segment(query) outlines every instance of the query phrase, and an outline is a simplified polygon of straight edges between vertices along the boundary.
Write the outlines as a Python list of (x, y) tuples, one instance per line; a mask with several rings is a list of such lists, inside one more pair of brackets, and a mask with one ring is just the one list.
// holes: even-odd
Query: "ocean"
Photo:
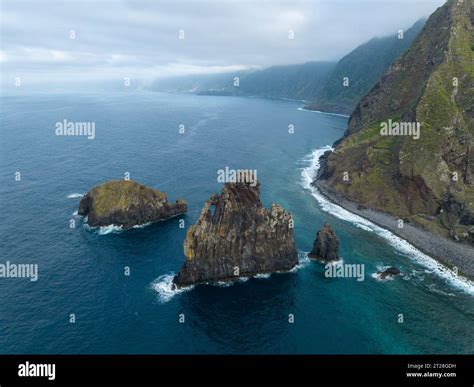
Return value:
[[(182, 95), (138, 91), (124, 92), (18, 94), (1, 96), (0, 191), (1, 222), (0, 263), (37, 265), (38, 278), (0, 278), (0, 354), (17, 354), (383, 354), (474, 353), (474, 285), (451, 275), (430, 258), (387, 231), (328, 202), (309, 184), (318, 168), (318, 158), (345, 130), (348, 117), (301, 110), (302, 102), (256, 98)], [(170, 282), (184, 260), (182, 245), (188, 227), (195, 222), (206, 199), (223, 188), (217, 181), (218, 169), (256, 169), (261, 186), (261, 199), (266, 207), (277, 202), (293, 213), (300, 264), (291, 272), (246, 278), (234, 283), (200, 285), (172, 292)], [(127, 177), (165, 192), (172, 201), (183, 197), (188, 203), (188, 213), (184, 216), (185, 228), (179, 228), (180, 217), (125, 231), (114, 228), (90, 229), (77, 214), (80, 198), (89, 189), (105, 181)], [(317, 231), (326, 222), (330, 222), (340, 239), (340, 253), (345, 263), (363, 265), (365, 278), (326, 278), (324, 266), (306, 259)], [(56, 123), (65, 121), (93, 123), (95, 136), (56, 136)], [(374, 273), (391, 265), (401, 269), (402, 276), (381, 282)]]

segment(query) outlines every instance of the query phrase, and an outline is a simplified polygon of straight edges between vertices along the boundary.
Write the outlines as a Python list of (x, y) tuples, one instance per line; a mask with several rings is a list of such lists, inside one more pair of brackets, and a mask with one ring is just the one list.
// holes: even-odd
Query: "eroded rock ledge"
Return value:
[(115, 225), (127, 228), (147, 223), (166, 219), (183, 214), (187, 211), (187, 206), (186, 202), (182, 200), (178, 200), (174, 203), (169, 203), (165, 194), (158, 190), (150, 188), (133, 181), (121, 180), (107, 182), (91, 189), (81, 200), (78, 212), (79, 215), (88, 217), (87, 223), (92, 227)]
[(272, 204), (270, 211), (262, 205), (259, 195), (259, 182), (253, 187), (247, 183), (226, 183), (220, 195), (215, 194), (207, 201), (202, 210), (197, 223), (189, 228), (184, 244), (185, 262), (172, 282), (179, 287), (198, 283), (235, 280), (240, 277), (251, 276), (256, 274), (291, 270), (298, 262), (297, 253), (294, 240), (292, 218), (290, 213), (277, 204)]

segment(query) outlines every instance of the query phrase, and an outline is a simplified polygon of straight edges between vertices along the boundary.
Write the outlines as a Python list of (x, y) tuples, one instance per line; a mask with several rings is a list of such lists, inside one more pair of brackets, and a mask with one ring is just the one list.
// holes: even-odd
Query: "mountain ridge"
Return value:
[[(244, 70), (230, 73), (210, 74), (195, 76), (176, 77), (155, 81), (150, 88), (157, 91), (195, 93), (201, 95), (246, 96), (256, 96), (278, 98), (284, 98), (310, 101), (317, 95), (324, 85), (325, 80), (336, 64), (335, 62), (320, 61), (320, 62), (313, 61), (300, 64), (271, 66), (267, 68), (254, 70)], [(238, 85), (234, 85), (237, 77)]]
[[(425, 23), (425, 19), (420, 19), (404, 32), (403, 39), (399, 39), (396, 34), (380, 37), (375, 37), (358, 46), (338, 61), (312, 61), (300, 64), (281, 65), (271, 66), (266, 68), (225, 73), (190, 76), (183, 76), (156, 80), (150, 88), (156, 91), (190, 93), (201, 95), (232, 96), (256, 96), (272, 98), (280, 98), (300, 100), (308, 104), (304, 107), (310, 110), (320, 110), (333, 113), (350, 114), (363, 94), (367, 92), (395, 59), (408, 48)], [(350, 80), (350, 87), (342, 87), (342, 78), (347, 75)], [(233, 84), (238, 78), (238, 85)]]
[[(400, 36), (396, 34), (380, 37), (375, 37), (358, 46), (342, 58), (338, 62), (315, 101), (307, 105), (307, 109), (336, 113), (351, 114), (361, 97), (372, 88), (383, 74), (396, 58), (408, 49), (425, 24), (426, 19), (422, 18), (417, 21)], [(348, 83), (343, 83), (346, 77)]]
[[(473, 139), (474, 135), (474, 68), (473, 53), (474, 45), (472, 0), (464, 1), (450, 0), (432, 14), (408, 51), (395, 61), (372, 89), (362, 98), (350, 117), (347, 130), (343, 138), (336, 142), (334, 152), (325, 154), (319, 176), (325, 183), (348, 199), (369, 208), (382, 211), (446, 237), (474, 244), (474, 189), (472, 178), (474, 171)], [(421, 128), (419, 139), (400, 135), (383, 135), (381, 127), (388, 122), (403, 125), (418, 123)]]

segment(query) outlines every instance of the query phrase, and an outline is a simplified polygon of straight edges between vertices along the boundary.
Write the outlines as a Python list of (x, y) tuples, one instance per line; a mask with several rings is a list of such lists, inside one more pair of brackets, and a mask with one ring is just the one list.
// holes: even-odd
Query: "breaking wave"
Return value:
[[(175, 275), (173, 272), (168, 274), (162, 275), (152, 282), (151, 286), (159, 295), (159, 300), (162, 302), (166, 302), (172, 299), (176, 295), (192, 289), (196, 286), (194, 285), (178, 289), (173, 285), (172, 281)], [(262, 274), (257, 274), (250, 277), (245, 276), (228, 281), (207, 282), (202, 284), (220, 287), (229, 287), (239, 283), (244, 283), (251, 279), (269, 279), (273, 273), (260, 273)], [(310, 260), (307, 256), (308, 252), (298, 252), (299, 259), (299, 263), (291, 270), (288, 272), (294, 272), (308, 264)], [(283, 273), (289, 273), (287, 272), (275, 272), (276, 274)]]
[(180, 288), (176, 288), (172, 282), (175, 275), (174, 273), (167, 273), (169, 274), (162, 275), (153, 281), (151, 285), (152, 289), (158, 293), (159, 301), (163, 303), (170, 301), (175, 295), (191, 290), (195, 286), (191, 286)]
[(123, 231), (123, 228), (124, 227), (115, 225), (111, 224), (113, 225), (103, 226), (99, 227), (97, 233), (100, 235), (107, 235), (113, 233), (117, 233)]
[(84, 196), (84, 194), (78, 193), (73, 193), (71, 194), (70, 194), (66, 197), (70, 199), (80, 198)]
[(422, 265), (431, 272), (442, 278), (451, 285), (471, 295), (474, 295), (474, 283), (468, 279), (457, 275), (439, 262), (420, 251), (408, 242), (385, 229), (360, 216), (353, 213), (331, 202), (330, 200), (320, 193), (318, 189), (311, 184), (315, 178), (320, 167), (320, 157), (327, 151), (333, 151), (332, 146), (326, 146), (321, 148), (313, 150), (303, 161), (307, 163), (306, 167), (302, 168), (301, 175), (301, 183), (303, 187), (309, 191), (316, 200), (322, 210), (340, 219), (350, 222), (360, 228), (374, 233), (385, 239), (390, 245), (400, 252), (406, 255), (416, 262)]
[(347, 118), (350, 116), (348, 115), (337, 113), (333, 113), (320, 111), (318, 110), (306, 109), (302, 107), (299, 107), (298, 110), (303, 111), (311, 112), (314, 113), (325, 114), (330, 115), (343, 117)]

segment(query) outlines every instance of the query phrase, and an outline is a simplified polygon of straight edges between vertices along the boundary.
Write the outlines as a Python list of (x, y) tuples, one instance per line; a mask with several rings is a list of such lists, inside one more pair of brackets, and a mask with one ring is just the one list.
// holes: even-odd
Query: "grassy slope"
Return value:
[[(333, 167), (330, 184), (351, 199), (371, 207), (385, 211), (400, 217), (414, 220), (428, 228), (446, 234), (448, 229), (453, 228), (461, 235), (469, 226), (458, 225), (459, 216), (449, 212), (444, 203), (446, 196), (450, 196), (458, 208), (474, 214), (474, 187), (466, 183), (473, 167), (467, 163), (468, 144), (472, 144), (474, 133), (472, 113), (474, 69), (472, 28), (469, 19), (469, 7), (473, 1), (465, 1), (462, 5), (449, 4), (455, 30), (451, 32), (445, 60), (430, 74), (420, 99), (416, 101), (402, 101), (402, 109), (395, 115), (388, 115), (345, 138), (337, 148), (331, 163)], [(380, 122), (390, 118), (396, 120), (414, 108), (417, 121), (421, 122), (421, 137), (417, 140), (407, 137), (380, 136)], [(402, 70), (390, 89), (405, 90), (413, 80)], [(420, 41), (407, 55), (418, 55), (417, 51), (427, 49)], [(349, 172), (350, 182), (344, 182), (341, 177), (344, 170)], [(459, 78), (459, 87), (453, 87), (453, 77)], [(458, 173), (458, 182), (452, 180), (454, 171)], [(429, 221), (425, 215), (436, 217), (436, 220)], [(383, 97), (391, 98), (389, 94)]]
[[(359, 100), (365, 93), (371, 89), (380, 77), (387, 69), (396, 58), (408, 49), (422, 28), (425, 22), (424, 20), (419, 20), (412, 27), (405, 31), (403, 39), (399, 39), (397, 34), (380, 38), (375, 38), (359, 46), (352, 51), (340, 60), (321, 91), (314, 102), (307, 107), (318, 110), (340, 112), (349, 114), (357, 104)], [(348, 77), (350, 81), (349, 86), (344, 86), (342, 82), (344, 77)]]
[(113, 211), (120, 210), (125, 210), (132, 206), (138, 206), (144, 203), (155, 203), (157, 204), (166, 202), (167, 199), (165, 194), (158, 190), (153, 189), (132, 181), (120, 180), (114, 180), (93, 188), (90, 192), (94, 199), (94, 209), (96, 216), (101, 216), (109, 214)]

